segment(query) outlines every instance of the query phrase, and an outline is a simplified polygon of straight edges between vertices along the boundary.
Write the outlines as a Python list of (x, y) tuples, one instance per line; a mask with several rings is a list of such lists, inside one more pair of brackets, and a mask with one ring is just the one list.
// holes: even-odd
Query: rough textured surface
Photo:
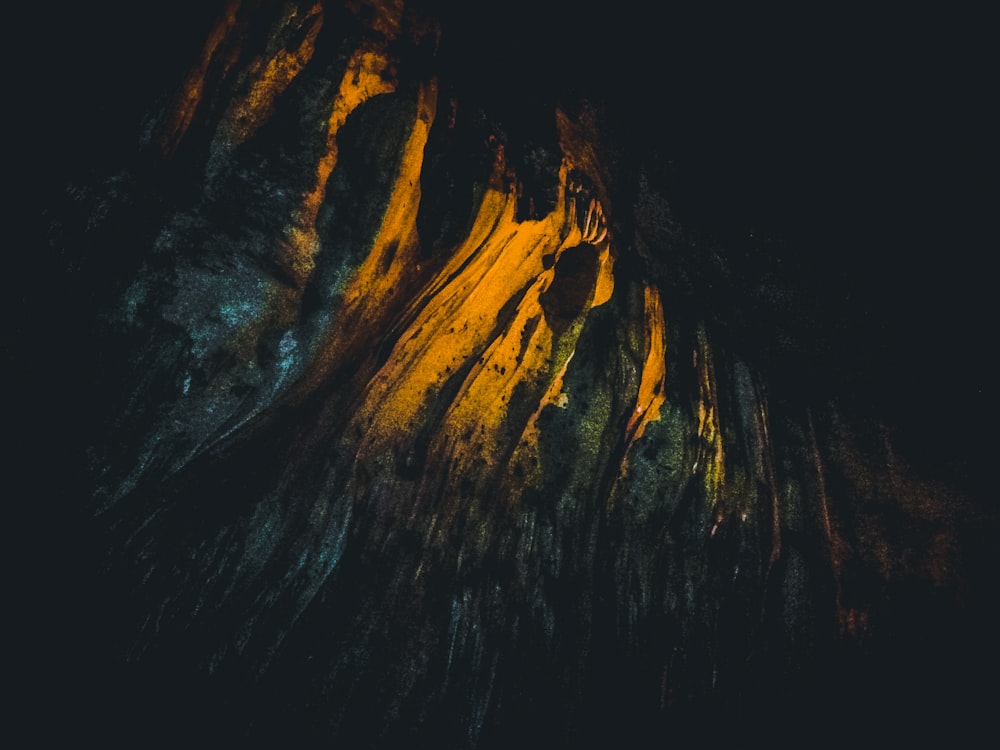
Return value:
[[(723, 23), (677, 14), (676, 26), (721, 33), (711, 46), (666, 30), (669, 52), (640, 18), (563, 15), (533, 24), (523, 3), (480, 16), (432, 2), (244, 2), (193, 12), (174, 52), (151, 67), (90, 157), (66, 149), (44, 204), (45, 261), (58, 276), (55, 291), (72, 304), (56, 332), (26, 327), (49, 319), (38, 304), (24, 304), (16, 341), (52, 356), (40, 385), (65, 429), (48, 442), (67, 469), (62, 482), (36, 477), (48, 510), (29, 516), (47, 550), (32, 596), (45, 656), (25, 673), (35, 705), (69, 718), (80, 735), (115, 742), (131, 737), (384, 747), (662, 746), (683, 736), (802, 738), (801, 732), (889, 737), (963, 733), (980, 723), (989, 696), (973, 685), (997, 667), (987, 603), (998, 514), (985, 492), (984, 381), (977, 368), (976, 299), (945, 318), (916, 310), (913, 293), (887, 287), (905, 276), (914, 229), (881, 236), (899, 206), (877, 221), (836, 192), (874, 197), (863, 177), (847, 183), (825, 149), (806, 148), (809, 116), (777, 102), (795, 87), (769, 89), (753, 75), (795, 77), (778, 58), (739, 72), (736, 57), (755, 48)], [(909, 314), (928, 335), (907, 339), (893, 317)], [(771, 119), (747, 118), (741, 128), (724, 123), (741, 106)], [(850, 86), (857, 71), (809, 70)], [(749, 36), (774, 43), (758, 18)], [(36, 413), (23, 434), (46, 434)], [(961, 347), (967, 362), (936, 352)], [(76, 93), (80, 104), (113, 98)], [(937, 276), (939, 294), (958, 274)]]

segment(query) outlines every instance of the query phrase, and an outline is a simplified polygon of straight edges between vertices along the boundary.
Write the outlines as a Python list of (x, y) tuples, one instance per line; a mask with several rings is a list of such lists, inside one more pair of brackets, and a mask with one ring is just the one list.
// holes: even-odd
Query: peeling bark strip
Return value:
[(101, 351), (113, 352), (106, 421), (91, 446), (94, 511), (112, 587), (124, 602), (113, 620), (127, 642), (116, 656), (153, 677), (167, 664), (187, 678), (204, 675), (236, 716), (236, 735), (377, 746), (505, 747), (531, 733), (552, 744), (653, 736), (658, 747), (702, 720), (771, 723), (829, 697), (825, 677), (900, 626), (893, 591), (952, 603), (966, 593), (959, 551), (967, 529), (949, 511), (967, 502), (956, 491), (922, 480), (897, 452), (886, 467), (884, 425), (828, 400), (803, 404), (773, 388), (759, 359), (675, 280), (687, 275), (679, 230), (656, 183), (624, 169), (629, 144), (590, 101), (544, 101), (542, 116), (474, 88), (438, 58), (449, 29), (435, 3), (227, 2), (170, 108), (155, 123), (154, 153), (137, 156), (136, 195), (170, 195), (169, 176), (185, 162), (184, 195), (142, 213), (142, 260), (105, 313)]

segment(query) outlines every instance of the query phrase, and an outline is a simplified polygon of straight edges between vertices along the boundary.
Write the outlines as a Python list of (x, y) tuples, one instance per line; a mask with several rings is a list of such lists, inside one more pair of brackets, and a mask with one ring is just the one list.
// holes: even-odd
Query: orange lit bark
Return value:
[[(209, 35), (199, 63), (190, 72), (184, 82), (166, 126), (160, 137), (160, 144), (164, 155), (168, 157), (174, 153), (189, 127), (202, 100), (209, 68), (216, 60), (227, 39), (232, 37), (237, 21), (237, 17), (241, 4), (241, 0), (230, 0), (226, 5), (218, 21)], [(224, 69), (222, 73), (224, 78), (235, 58), (238, 48), (230, 51), (221, 63)]]

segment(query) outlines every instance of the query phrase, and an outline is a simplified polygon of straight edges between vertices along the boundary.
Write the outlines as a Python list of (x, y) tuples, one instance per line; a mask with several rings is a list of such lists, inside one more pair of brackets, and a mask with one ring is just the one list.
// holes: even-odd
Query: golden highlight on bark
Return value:
[[(468, 234), (436, 268), (421, 267), (416, 225), (423, 151), (435, 112), (437, 86), (431, 81), (421, 89), (413, 128), (403, 153), (394, 189), (369, 254), (348, 283), (336, 313), (338, 324), (302, 387), (306, 393), (364, 341), (383, 340), (384, 358), (371, 378), (348, 432), (362, 437), (353, 447), (360, 465), (384, 476), (387, 466), (403, 460), (429, 422), (437, 424), (429, 450), (445, 464), (490, 475), (514, 465), (537, 466), (537, 419), (545, 405), (564, 405), (572, 395), (563, 392), (562, 379), (588, 311), (610, 299), (614, 289), (613, 254), (603, 210), (597, 199), (586, 199), (579, 185), (570, 184), (571, 162), (563, 161), (555, 209), (541, 219), (516, 220), (517, 193), (504, 185), (505, 162), (500, 152)], [(299, 218), (314, 222), (327, 174), (336, 164), (336, 133), (352, 110), (371, 96), (392, 90), (384, 75), (388, 59), (367, 49), (355, 55), (343, 81), (330, 120), (327, 153), (320, 167), (322, 176)], [(655, 381), (663, 372), (662, 314), (655, 293), (649, 291), (649, 354)], [(658, 397), (651, 383), (642, 393), (644, 420), (655, 418)], [(406, 288), (410, 302), (404, 309), (394, 301)], [(309, 235), (300, 224), (300, 239)]]
[(665, 324), (659, 290), (650, 284), (644, 284), (644, 306), (645, 356), (635, 408), (626, 428), (627, 445), (631, 446), (633, 442), (641, 437), (647, 423), (659, 419), (660, 409), (665, 402), (666, 362)]
[(698, 399), (696, 405), (697, 426), (696, 431), (699, 440), (697, 456), (692, 472), (697, 472), (701, 468), (707, 498), (713, 507), (717, 504), (725, 483), (725, 464), (723, 440), (719, 420), (716, 380), (712, 355), (707, 336), (703, 329), (699, 329), (697, 347), (693, 355), (698, 377)]
[[(217, 55), (222, 54), (222, 49), (226, 40), (231, 38), (237, 23), (237, 17), (241, 4), (241, 0), (230, 0), (225, 6), (216, 24), (209, 35), (199, 62), (189, 73), (182, 86), (168, 123), (160, 139), (161, 152), (168, 157), (173, 155), (188, 129), (202, 100), (210, 66), (216, 61)], [(235, 57), (235, 52), (231, 52), (222, 64), (224, 78)]]
[[(552, 381), (565, 362), (555, 359), (555, 338), (539, 300), (554, 280), (556, 264), (546, 269), (542, 257), (552, 253), (557, 259), (564, 249), (578, 245), (581, 236), (573, 203), (566, 204), (564, 167), (559, 199), (555, 210), (540, 220), (516, 222), (516, 195), (491, 188), (487, 189), (468, 238), (457, 248), (447, 264), (429, 281), (413, 307), (420, 310), (371, 383), (365, 403), (359, 410), (358, 426), (369, 430), (358, 456), (378, 455), (423, 424), (427, 412), (451, 378), (461, 378), (436, 434), (449, 454), (463, 453), (468, 461), (480, 460), (493, 469), (501, 452), (500, 431), (516, 388), (531, 384), (531, 390), (544, 390)], [(499, 317), (502, 311), (508, 309), (509, 319)]]
[[(234, 98), (223, 117), (220, 130), (224, 135), (226, 147), (231, 149), (248, 140), (271, 115), (276, 101), (286, 90), (290, 84), (309, 62), (315, 50), (314, 43), (323, 23), (323, 7), (321, 2), (317, 2), (305, 13), (301, 15), (291, 3), (286, 14), (277, 23), (277, 27), (284, 33), (271, 36), (268, 49), (254, 60), (245, 74), (245, 92), (242, 96)], [(287, 36), (303, 33), (297, 48), (289, 50), (284, 42)]]
[[(337, 163), (337, 134), (348, 118), (360, 105), (377, 95), (395, 92), (396, 85), (391, 76), (391, 60), (384, 48), (374, 49), (358, 49), (352, 54), (342, 79), (327, 123), (325, 151), (317, 166), (312, 189), (303, 196), (302, 206), (294, 225), (290, 230), (290, 265), (302, 279), (312, 271), (314, 257), (319, 247), (315, 224), (319, 209), (325, 197), (327, 182)], [(418, 123), (425, 121), (428, 116), (426, 107), (422, 107)], [(418, 175), (422, 152), (415, 160)], [(415, 158), (411, 155), (407, 160), (412, 164)], [(433, 106), (429, 116), (433, 118)]]

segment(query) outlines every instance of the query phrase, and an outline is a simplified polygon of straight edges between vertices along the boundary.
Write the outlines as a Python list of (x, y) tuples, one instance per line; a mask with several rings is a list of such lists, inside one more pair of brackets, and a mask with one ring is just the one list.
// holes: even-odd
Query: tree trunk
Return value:
[[(228, 2), (190, 16), (193, 25), (116, 123), (135, 148), (116, 140), (66, 168), (46, 210), (48, 241), (64, 270), (77, 381), (63, 393), (73, 485), (49, 530), (66, 544), (48, 573), (74, 622), (62, 636), (37, 689), (86, 736), (113, 741), (132, 737), (384, 747), (665, 746), (681, 737), (913, 736), (975, 727), (986, 704), (974, 681), (996, 663), (983, 591), (997, 514), (970, 473), (986, 455), (981, 443), (957, 451), (952, 437), (981, 420), (955, 401), (978, 394), (976, 382), (928, 393), (870, 312), (894, 272), (872, 266), (857, 280), (871, 228), (850, 216), (832, 237), (818, 226), (829, 217), (785, 185), (809, 169), (793, 156), (757, 156), (775, 143), (781, 91), (761, 88), (726, 57), (717, 77), (685, 79), (675, 65), (698, 60), (699, 42), (667, 30), (667, 51), (627, 4), (612, 20), (561, 9), (544, 21), (528, 3), (474, 13), (428, 2)], [(772, 119), (728, 133), (692, 133), (733, 106), (756, 107)], [(924, 409), (929, 438), (914, 428), (913, 408)], [(705, 115), (712, 85), (725, 82), (718, 103)], [(609, 40), (629, 34), (632, 58)], [(830, 247), (852, 232), (861, 248)], [(757, 62), (761, 76), (786, 68)]]

